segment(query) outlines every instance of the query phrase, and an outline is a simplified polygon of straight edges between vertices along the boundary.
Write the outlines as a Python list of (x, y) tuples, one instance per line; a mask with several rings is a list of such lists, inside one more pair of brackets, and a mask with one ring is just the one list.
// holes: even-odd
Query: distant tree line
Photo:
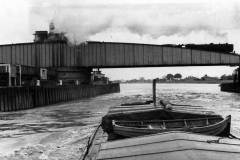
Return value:
[[(188, 76), (184, 78), (183, 77), (180, 73), (177, 73), (175, 74), (170, 73), (166, 75), (161, 78), (156, 78), (157, 83), (158, 82), (175, 81), (182, 81), (186, 82), (197, 81), (212, 81), (229, 80), (233, 80), (233, 76), (231, 75), (225, 75), (225, 74), (219, 77), (211, 77), (205, 74), (205, 75), (200, 78), (199, 78), (192, 76)], [(129, 83), (151, 83), (152, 81), (152, 79), (146, 79), (143, 77), (138, 78), (140, 79), (133, 79), (124, 81), (124, 82)], [(119, 80), (118, 82), (120, 82)]]

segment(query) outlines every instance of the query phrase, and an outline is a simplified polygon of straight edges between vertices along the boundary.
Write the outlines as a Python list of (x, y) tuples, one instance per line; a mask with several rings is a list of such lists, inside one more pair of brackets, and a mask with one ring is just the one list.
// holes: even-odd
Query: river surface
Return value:
[[(74, 160), (79, 159), (87, 142), (89, 136), (90, 136), (101, 119), (101, 117), (107, 113), (109, 107), (122, 104), (121, 103), (131, 102), (139, 100), (147, 100), (151, 99), (152, 93), (152, 84), (121, 84), (121, 92), (119, 93), (109, 94), (92, 98), (75, 101), (28, 110), (5, 113), (0, 113), (0, 160)], [(240, 94), (236, 93), (231, 93), (221, 92), (218, 84), (157, 84), (157, 97), (160, 99), (165, 99), (177, 104), (187, 104), (199, 106), (215, 112), (224, 116), (231, 114), (232, 116), (232, 133), (238, 136), (240, 135)]]

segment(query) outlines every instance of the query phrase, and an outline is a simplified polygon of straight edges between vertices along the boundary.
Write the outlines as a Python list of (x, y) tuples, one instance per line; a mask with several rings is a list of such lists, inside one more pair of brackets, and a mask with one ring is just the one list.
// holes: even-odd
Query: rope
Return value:
[(231, 138), (237, 139), (240, 140), (240, 137), (238, 137), (230, 133), (229, 136)]
[(85, 159), (87, 156), (89, 152), (90, 148), (91, 147), (96, 136), (97, 132), (101, 125), (100, 123), (95, 130), (93, 135), (89, 137), (87, 144), (86, 149), (83, 155), (84, 156), (80, 156), (83, 157), (79, 159), (84, 160), (85, 160)]
[(224, 139), (224, 137), (221, 137), (216, 140), (207, 140), (207, 143), (219, 143), (221, 139)]
[[(224, 139), (224, 137), (220, 137), (216, 140), (207, 140), (207, 143), (220, 143), (220, 140), (223, 139)], [(236, 139), (240, 140), (240, 137), (238, 137), (230, 133), (228, 137), (232, 139)]]

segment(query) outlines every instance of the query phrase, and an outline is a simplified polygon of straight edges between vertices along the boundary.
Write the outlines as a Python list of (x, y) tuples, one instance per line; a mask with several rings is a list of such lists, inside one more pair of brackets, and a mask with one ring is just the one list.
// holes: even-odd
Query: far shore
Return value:
[[(185, 83), (200, 84), (198, 83), (205, 84), (217, 84), (226, 83), (230, 83), (234, 81), (232, 80), (221, 80), (215, 81), (199, 80), (190, 81), (182, 80), (177, 80), (173, 81), (161, 81), (156, 83), (169, 83), (167, 84), (171, 83), (169, 84), (174, 83), (181, 83), (185, 84), (183, 83), (187, 84)], [(125, 83), (131, 84), (129, 83), (152, 83), (152, 81), (146, 81), (144, 82), (138, 81), (134, 82), (119, 82), (124, 84)]]

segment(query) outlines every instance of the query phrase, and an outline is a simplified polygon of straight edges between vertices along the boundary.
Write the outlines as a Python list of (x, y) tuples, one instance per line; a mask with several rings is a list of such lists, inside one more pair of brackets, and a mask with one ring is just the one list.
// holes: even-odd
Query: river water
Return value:
[[(136, 101), (139, 100), (147, 100), (151, 99), (152, 93), (152, 84), (121, 84), (121, 92), (119, 93), (109, 94), (92, 98), (75, 101), (28, 110), (5, 113), (0, 113), (0, 160), (73, 160), (79, 159), (87, 142), (89, 136), (90, 136), (101, 119), (101, 117), (107, 113), (109, 107), (123, 103)], [(218, 84), (157, 84), (157, 97), (160, 99), (165, 99), (177, 104), (187, 104), (199, 106), (200, 105), (207, 110), (213, 111), (224, 116), (231, 114), (232, 116), (232, 133), (238, 136), (240, 135), (240, 94), (236, 93), (231, 93), (221, 92)]]

